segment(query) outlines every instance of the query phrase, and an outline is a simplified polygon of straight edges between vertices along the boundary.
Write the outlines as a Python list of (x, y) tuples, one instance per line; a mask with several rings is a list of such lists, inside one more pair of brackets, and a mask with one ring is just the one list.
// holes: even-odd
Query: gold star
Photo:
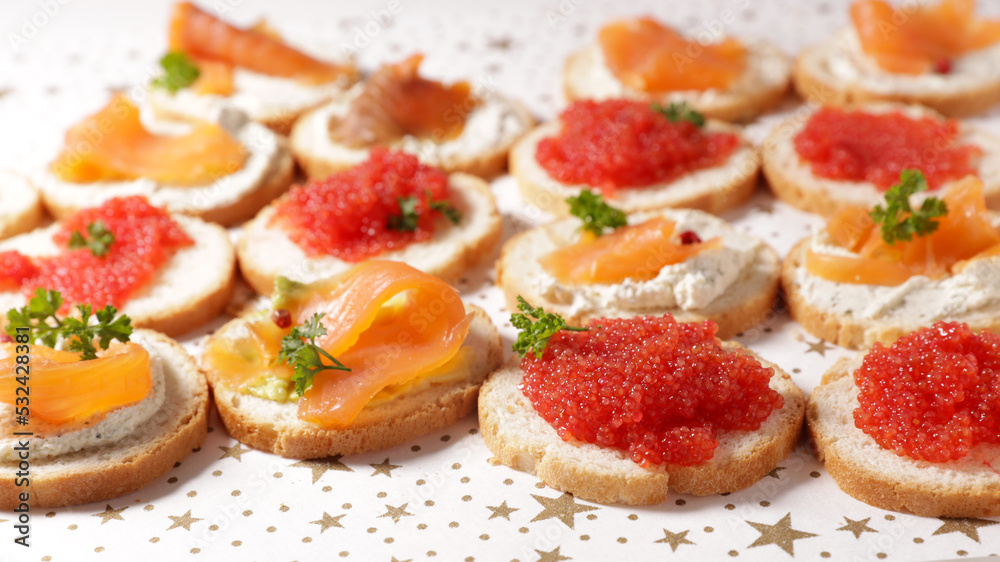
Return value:
[(857, 539), (860, 539), (861, 535), (866, 532), (878, 532), (878, 531), (867, 526), (867, 524), (870, 520), (870, 517), (859, 521), (855, 521), (845, 516), (844, 518), (847, 523), (844, 526), (837, 529), (839, 531), (847, 531), (852, 532)]
[(511, 48), (513, 42), (510, 38), (504, 37), (499, 38), (495, 38), (491, 39), (487, 42), (488, 47), (500, 50), (507, 50)]
[(387, 513), (377, 516), (378, 518), (389, 517), (393, 519), (394, 523), (398, 523), (401, 518), (405, 516), (413, 516), (414, 514), (407, 512), (406, 509), (409, 503), (405, 503), (398, 507), (393, 507), (387, 504), (384, 505), (387, 509)]
[(112, 520), (124, 520), (121, 515), (124, 510), (128, 509), (129, 506), (117, 509), (113, 509), (108, 503), (104, 512), (92, 514), (93, 516), (102, 518), (102, 525)]
[(680, 533), (673, 533), (665, 529), (663, 529), (665, 536), (664, 538), (653, 542), (658, 543), (669, 543), (674, 553), (680, 544), (689, 544), (694, 545), (694, 543), (685, 538), (689, 531), (688, 529)]
[(250, 450), (243, 448), (241, 443), (237, 442), (233, 447), (227, 447), (219, 446), (219, 448), (225, 451), (224, 455), (219, 458), (219, 460), (232, 457), (241, 463), (241, 455), (245, 452)]
[(354, 470), (339, 461), (342, 455), (336, 456), (323, 459), (306, 460), (293, 463), (291, 467), (300, 467), (312, 469), (312, 483), (316, 483), (328, 470), (352, 472)]
[(806, 353), (813, 352), (817, 353), (824, 357), (827, 350), (832, 349), (832, 346), (828, 345), (826, 341), (822, 339), (818, 339), (815, 343), (811, 343), (807, 340), (804, 340), (808, 347)]
[(773, 478), (778, 479), (780, 478), (778, 474), (779, 471), (784, 470), (787, 468), (785, 467), (776, 467), (770, 471), (767, 475)]
[(539, 521), (556, 517), (570, 528), (574, 528), (574, 517), (576, 513), (591, 511), (599, 509), (598, 507), (576, 504), (573, 496), (568, 493), (564, 493), (558, 498), (549, 498), (533, 494), (532, 497), (544, 507), (543, 511), (534, 517), (531, 522)]
[(191, 516), (191, 510), (188, 510), (183, 516), (167, 516), (174, 522), (167, 530), (183, 527), (186, 530), (190, 531), (190, 525), (198, 521), (204, 520), (201, 518), (195, 518)]
[(818, 536), (811, 533), (795, 530), (791, 528), (790, 512), (776, 524), (770, 525), (748, 521), (745, 521), (759, 532), (761, 536), (748, 546), (751, 547), (757, 547), (772, 544), (780, 547), (787, 553), (794, 556), (793, 547), (794, 540)]
[(978, 543), (980, 542), (978, 528), (981, 527), (996, 525), (998, 521), (972, 518), (950, 518), (940, 517), (939, 519), (943, 522), (942, 526), (932, 534), (937, 535), (959, 532)]
[(506, 518), (509, 522), (509, 515), (515, 511), (519, 510), (519, 508), (512, 508), (507, 506), (506, 502), (504, 500), (500, 506), (485, 506), (493, 512), (489, 518), (490, 520), (494, 518), (501, 517)]
[(387, 457), (382, 463), (374, 464), (370, 464), (371, 467), (375, 469), (375, 471), (371, 476), (375, 476), (379, 474), (383, 474), (391, 478), (392, 476), (391, 472), (393, 469), (400, 468), (402, 465), (396, 465), (390, 464), (389, 460)]
[(562, 556), (560, 552), (561, 547), (557, 547), (552, 551), (548, 552), (544, 552), (540, 550), (536, 549), (535, 550), (540, 556), (538, 562), (558, 562), (572, 559), (570, 557)]
[(310, 524), (316, 524), (321, 526), (321, 533), (329, 528), (334, 527), (344, 528), (338, 521), (347, 514), (343, 514), (332, 518), (328, 513), (324, 511), (322, 519), (310, 522)]

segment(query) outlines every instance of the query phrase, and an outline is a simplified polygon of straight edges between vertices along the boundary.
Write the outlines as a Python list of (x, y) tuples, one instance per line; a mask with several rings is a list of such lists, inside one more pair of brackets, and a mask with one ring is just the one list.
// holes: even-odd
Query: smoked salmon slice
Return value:
[[(142, 400), (152, 388), (149, 353), (138, 344), (114, 342), (106, 351), (101, 351), (97, 360), (79, 361), (79, 354), (55, 350), (38, 345), (30, 345), (30, 406), (31, 416), (49, 424), (74, 425)], [(15, 344), (0, 344), (0, 402), (16, 404), (18, 381)]]
[(138, 108), (124, 95), (118, 94), (101, 110), (67, 131), (64, 150), (51, 165), (52, 172), (62, 180), (75, 183), (128, 180), (147, 178), (167, 185), (180, 186), (205, 185), (241, 169), (248, 157), (245, 148), (226, 131), (216, 124), (202, 122), (194, 125), (190, 133), (177, 136), (156, 135), (146, 130), (140, 120)]
[(685, 261), (705, 249), (717, 246), (719, 239), (684, 245), (670, 242), (676, 226), (674, 222), (660, 216), (640, 224), (621, 228), (610, 234), (597, 238), (586, 235), (577, 243), (557, 250), (543, 257), (540, 261), (546, 270), (562, 283), (592, 284), (596, 283), (615, 284), (629, 279), (643, 281), (655, 278), (663, 267)]
[(1000, 235), (994, 227), (983, 197), (981, 181), (972, 176), (951, 186), (943, 197), (948, 210), (948, 214), (938, 220), (938, 227), (933, 233), (907, 241), (899, 241), (891, 245), (885, 242), (880, 233), (880, 226), (874, 223), (865, 208), (851, 207), (843, 210), (832, 219), (827, 227), (831, 240), (835, 245), (857, 253), (859, 257), (852, 257), (819, 253), (807, 249), (805, 265), (809, 273), (834, 282), (891, 286), (896, 286), (916, 275), (938, 278), (954, 272), (956, 264), (995, 253), (1000, 242)]
[(263, 31), (259, 24), (252, 29), (239, 29), (203, 11), (189, 2), (182, 2), (174, 5), (169, 30), (170, 50), (184, 53), (194, 58), (214, 60), (272, 76), (294, 79), (305, 84), (316, 85), (344, 78), (353, 83), (357, 78), (357, 70), (351, 65), (341, 66), (318, 60), (287, 45), (271, 32)]
[(739, 41), (730, 38), (716, 44), (703, 45), (695, 41), (689, 41), (674, 30), (650, 18), (639, 18), (614, 22), (604, 27), (599, 34), (599, 41), (607, 66), (616, 77), (626, 85), (637, 90), (654, 93), (687, 90), (726, 89), (746, 70), (746, 49)]
[(1000, 40), (1000, 20), (977, 19), (974, 14), (976, 0), (943, 0), (935, 5), (894, 7), (884, 0), (860, 0), (851, 6), (851, 17), (863, 51), (874, 59), (881, 68), (890, 72), (917, 75), (933, 70), (939, 63), (994, 44)]
[(233, 67), (226, 63), (213, 60), (202, 59), (194, 61), (199, 71), (198, 77), (190, 86), (193, 92), (200, 95), (212, 95), (229, 96), (235, 92), (235, 87)]

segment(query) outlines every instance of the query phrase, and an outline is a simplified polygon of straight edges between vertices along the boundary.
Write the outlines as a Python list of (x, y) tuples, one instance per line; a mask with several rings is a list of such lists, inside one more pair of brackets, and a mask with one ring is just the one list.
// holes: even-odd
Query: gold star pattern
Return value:
[(939, 519), (943, 522), (942, 526), (933, 533), (933, 535), (939, 535), (957, 532), (964, 534), (969, 538), (978, 543), (980, 542), (978, 528), (989, 526), (996, 525), (998, 521), (972, 518), (950, 518), (940, 517)]
[(183, 528), (188, 531), (190, 531), (190, 525), (198, 521), (204, 520), (201, 518), (192, 517), (190, 508), (183, 516), (168, 516), (174, 523), (166, 530), (171, 530), (177, 528)]
[(825, 358), (825, 352), (830, 349), (832, 349), (832, 346), (828, 345), (826, 341), (827, 340), (819, 339), (815, 342), (809, 342), (808, 340), (804, 340), (808, 348), (806, 353), (813, 352), (817, 353)]
[(519, 508), (513, 508), (508, 506), (504, 500), (500, 506), (485, 506), (493, 512), (489, 518), (490, 520), (498, 517), (502, 517), (510, 521), (509, 515), (515, 511), (519, 510)]
[(402, 465), (394, 465), (389, 463), (389, 458), (385, 458), (385, 459), (382, 463), (374, 464), (370, 464), (371, 467), (375, 469), (375, 471), (371, 476), (375, 476), (381, 474), (383, 474), (391, 478), (392, 476), (391, 472), (393, 469), (400, 468)]
[(223, 456), (219, 457), (219, 461), (226, 458), (233, 458), (240, 462), (241, 462), (241, 455), (250, 449), (243, 448), (241, 443), (237, 442), (233, 447), (227, 447), (219, 446), (224, 452)]
[(397, 524), (401, 518), (405, 516), (413, 516), (414, 514), (407, 512), (406, 509), (409, 503), (405, 503), (398, 507), (393, 507), (388, 504), (385, 505), (387, 512), (381, 515), (377, 516), (378, 518), (389, 517)]
[(550, 498), (533, 494), (531, 496), (544, 507), (543, 511), (534, 517), (531, 522), (541, 521), (552, 518), (557, 518), (573, 530), (574, 526), (574, 518), (575, 514), (599, 509), (599, 507), (583, 505), (575, 503), (575, 499), (570, 493), (564, 493), (558, 498)]
[(321, 526), (321, 533), (332, 527), (344, 528), (338, 521), (347, 514), (343, 514), (335, 517), (330, 516), (325, 510), (321, 519), (315, 521), (311, 521), (310, 524), (316, 524)]
[(118, 520), (125, 521), (121, 515), (124, 510), (128, 509), (128, 506), (117, 509), (113, 509), (110, 504), (106, 504), (106, 508), (104, 512), (92, 514), (95, 517), (101, 517), (102, 521), (102, 525), (112, 520)]
[(779, 547), (790, 555), (794, 556), (794, 548), (793, 541), (818, 536), (811, 533), (795, 530), (791, 528), (790, 512), (774, 525), (770, 525), (748, 521), (745, 521), (759, 532), (761, 536), (748, 546), (749, 548), (773, 544)]
[(663, 538), (653, 542), (658, 543), (666, 543), (670, 545), (674, 553), (681, 544), (688, 544), (692, 545), (697, 544), (685, 538), (689, 531), (688, 529), (680, 533), (673, 533), (665, 529), (663, 529), (665, 536)]
[(568, 560), (572, 558), (561, 555), (560, 551), (561, 547), (557, 547), (552, 551), (546, 552), (536, 549), (535, 550), (540, 556), (537, 562), (558, 562)]
[(776, 479), (780, 479), (778, 472), (786, 469), (786, 467), (776, 467), (770, 471), (770, 472), (766, 475)]
[(308, 468), (312, 470), (312, 483), (316, 483), (326, 472), (331, 470), (338, 471), (353, 472), (353, 469), (339, 461), (343, 455), (336, 456), (323, 459), (305, 460), (294, 463), (289, 466)]
[(837, 529), (839, 531), (848, 531), (854, 534), (857, 539), (860, 539), (861, 535), (866, 532), (871, 532), (876, 533), (878, 531), (867, 526), (867, 524), (871, 518), (867, 518), (857, 521), (850, 519), (845, 516), (844, 519), (847, 523), (843, 526)]

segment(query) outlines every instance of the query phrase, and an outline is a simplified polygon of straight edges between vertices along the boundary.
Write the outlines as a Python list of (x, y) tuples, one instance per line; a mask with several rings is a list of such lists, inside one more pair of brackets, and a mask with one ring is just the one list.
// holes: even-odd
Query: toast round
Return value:
[(1000, 445), (978, 444), (965, 458), (944, 463), (917, 461), (882, 448), (869, 436), (855, 426), (853, 412), (858, 406), (858, 389), (852, 373), (861, 365), (862, 354), (856, 359), (842, 358), (825, 373), (821, 384), (810, 394), (806, 409), (808, 432), (817, 445), (819, 459), (824, 462), (827, 471), (842, 490), (853, 497), (881, 509), (900, 511), (906, 510), (925, 517), (987, 517), (1000, 515), (1000, 477), (994, 468), (1000, 461)]
[(11, 510), (19, 505), (18, 493), (29, 492), (29, 504), (38, 507), (55, 507), (80, 504), (109, 499), (130, 493), (154, 481), (202, 444), (207, 432), (208, 391), (205, 379), (192, 358), (179, 344), (161, 334), (146, 330), (136, 330), (132, 339), (160, 356), (164, 368), (166, 397), (163, 403), (148, 421), (123, 439), (115, 443), (48, 458), (30, 458), (30, 487), (15, 487), (16, 462), (0, 462), (0, 508)]
[[(761, 364), (775, 370), (769, 386), (784, 397), (784, 407), (773, 412), (757, 431), (722, 431), (716, 436), (719, 444), (711, 460), (694, 466), (661, 465), (654, 468), (643, 468), (631, 460), (624, 451), (576, 441), (563, 441), (554, 428), (538, 415), (531, 403), (517, 387), (523, 377), (519, 364), (520, 360), (515, 356), (487, 380), (479, 395), (479, 413), (481, 433), (496, 462), (533, 474), (550, 487), (590, 501), (636, 505), (656, 504), (665, 500), (669, 491), (699, 495), (733, 492), (750, 486), (769, 472), (796, 448), (800, 436), (805, 402), (801, 391), (786, 373), (775, 365), (757, 357)], [(741, 348), (737, 343), (724, 342), (723, 347), (729, 351)]]
[[(591, 310), (577, 310), (572, 302), (559, 302), (547, 297), (537, 281), (548, 276), (538, 260), (550, 252), (571, 243), (571, 236), (579, 226), (579, 218), (565, 218), (541, 227), (518, 234), (504, 244), (497, 265), (497, 283), (504, 292), (508, 310), (517, 311), (517, 297), (521, 296), (530, 304), (561, 315), (571, 324), (581, 324), (598, 317), (619, 318), (641, 315), (662, 315), (668, 312), (680, 321), (687, 322), (711, 320), (719, 325), (719, 338), (729, 338), (762, 322), (771, 314), (776, 297), (781, 273), (780, 258), (769, 246), (761, 241), (753, 250), (753, 258), (740, 273), (738, 278), (720, 295), (704, 307), (685, 310), (678, 306), (666, 308), (659, 306), (628, 306), (609, 303), (603, 308)], [(732, 229), (720, 219), (695, 211), (663, 210), (659, 212), (632, 216), (633, 223), (660, 215), (672, 220), (682, 220), (685, 215), (695, 215), (696, 220), (713, 222), (718, 229), (730, 233)]]
[[(988, 288), (1000, 268), (1000, 262), (995, 258), (982, 259), (970, 275), (969, 283), (957, 285), (951, 290), (941, 290), (953, 297), (970, 299), (983, 298), (982, 306), (972, 311), (944, 314), (941, 307), (949, 303), (939, 303), (928, 299), (898, 294), (899, 287), (883, 287), (867, 285), (855, 285), (839, 300), (831, 301), (829, 296), (836, 285), (849, 286), (820, 279), (808, 273), (805, 268), (805, 256), (812, 239), (806, 238), (793, 247), (782, 264), (782, 286), (792, 318), (813, 335), (838, 345), (852, 349), (862, 349), (879, 342), (888, 345), (903, 335), (939, 320), (966, 322), (975, 331), (987, 328), (1000, 332), (1000, 301), (991, 301), (983, 289), (971, 282), (984, 282)], [(904, 304), (897, 314), (884, 318), (871, 317), (865, 311), (877, 298), (881, 302), (899, 301)], [(928, 284), (940, 283), (942, 280), (929, 280)], [(815, 295), (827, 295), (822, 299)]]
[[(152, 329), (171, 336), (185, 333), (217, 317), (229, 303), (235, 287), (236, 259), (227, 231), (217, 225), (184, 215), (171, 215), (193, 241), (194, 245), (179, 249), (160, 269), (152, 281), (129, 299), (121, 309), (121, 313), (130, 316), (135, 327)], [(44, 256), (56, 254), (60, 251), (51, 237), (59, 228), (58, 223), (53, 225), (11, 238), (0, 243), (0, 251), (15, 250), (30, 256)], [(20, 291), (0, 291), (0, 315), (13, 308), (24, 306), (27, 301)]]
[[(792, 68), (792, 61), (777, 45), (764, 41), (748, 43), (747, 70), (727, 90), (687, 91), (652, 94), (633, 89), (620, 82), (607, 67), (601, 48), (597, 45), (593, 45), (569, 57), (563, 70), (564, 94), (567, 100), (595, 99), (599, 100), (617, 98), (647, 99), (665, 104), (672, 102), (686, 102), (696, 110), (709, 118), (732, 122), (742, 122), (749, 121), (777, 105), (785, 96), (789, 88)], [(690, 60), (690, 64), (697, 65), (696, 57)]]
[[(348, 428), (328, 429), (298, 419), (296, 403), (279, 403), (229, 389), (210, 369), (205, 369), (220, 415), (230, 435), (245, 444), (289, 458), (317, 458), (335, 455), (346, 455), (387, 448), (402, 443), (451, 424), (474, 410), (479, 389), (486, 376), (500, 365), (502, 358), (501, 338), (484, 310), (467, 304), (467, 313), (473, 317), (464, 345), (474, 348), (476, 361), (470, 368), (470, 376), (464, 380), (434, 384), (427, 388), (401, 396), (373, 407), (365, 408)], [(212, 338), (228, 338), (246, 322), (243, 318), (228, 323), (215, 333)]]
[(38, 194), (26, 178), (0, 170), (0, 239), (7, 238), (30, 230), (40, 225), (44, 216), (40, 198)]
[[(527, 108), (517, 101), (496, 95), (485, 97), (482, 105), (470, 113), (462, 132), (457, 138), (441, 142), (414, 139), (408, 136), (392, 147), (414, 154), (425, 164), (436, 167), (447, 173), (463, 172), (485, 178), (491, 178), (503, 172), (507, 165), (507, 155), (512, 146), (535, 122)], [(333, 173), (350, 168), (367, 159), (371, 148), (352, 148), (330, 140), (329, 123), (350, 111), (352, 101), (361, 89), (357, 89), (353, 93), (310, 111), (295, 123), (290, 135), (291, 150), (296, 160), (309, 178), (324, 178)]]
[[(770, 188), (779, 199), (799, 209), (829, 217), (835, 214), (846, 206), (857, 205), (868, 207), (884, 202), (884, 194), (872, 182), (859, 182), (828, 179), (814, 175), (810, 165), (799, 157), (794, 145), (794, 139), (817, 110), (813, 109), (794, 116), (776, 127), (766, 140), (761, 150), (763, 157), (763, 172)], [(1000, 138), (963, 122), (960, 126), (957, 142), (971, 144), (982, 148), (983, 152), (977, 163), (977, 175), (984, 182), (983, 191), (988, 205), (992, 208), (1000, 207)], [(941, 115), (927, 108), (887, 103), (872, 103), (849, 108), (874, 113), (882, 113), (898, 110), (913, 118), (930, 116), (939, 119), (945, 119)], [(938, 187), (937, 193), (943, 192), (953, 181)]]
[(802, 98), (818, 104), (839, 105), (884, 101), (923, 105), (951, 117), (979, 114), (1000, 102), (1000, 76), (994, 71), (1000, 54), (1000, 48), (993, 46), (952, 60), (952, 70), (948, 75), (932, 74), (915, 76), (895, 74), (883, 70), (861, 51), (859, 39), (852, 28), (839, 31), (827, 42), (802, 49), (795, 62), (794, 75), (795, 88)]
[[(760, 167), (759, 153), (744, 139), (742, 145), (721, 166), (693, 171), (672, 181), (634, 188), (620, 188), (608, 202), (626, 213), (630, 213), (668, 208), (691, 208), (717, 214), (736, 207), (747, 201), (755, 193)], [(564, 199), (578, 195), (584, 189), (596, 190), (595, 186), (565, 184), (551, 177), (536, 159), (537, 146), (541, 139), (557, 135), (562, 127), (558, 120), (536, 127), (515, 144), (510, 154), (510, 170), (517, 180), (522, 195), (526, 201), (556, 216), (569, 216), (569, 208)], [(710, 122), (707, 126), (710, 130), (740, 133), (738, 128), (718, 122)]]
[[(432, 239), (379, 255), (380, 259), (405, 262), (418, 269), (449, 281), (457, 280), (471, 267), (492, 255), (501, 235), (502, 221), (489, 185), (478, 177), (465, 174), (451, 174), (449, 178), (449, 187), (455, 207), (463, 214), (459, 225), (453, 225), (444, 217), (438, 222)], [(294, 242), (281, 227), (269, 225), (278, 206), (284, 201), (284, 197), (270, 204), (245, 226), (237, 248), (242, 275), (259, 294), (271, 295), (275, 278), (279, 276), (306, 283), (334, 276), (351, 268), (354, 264), (332, 256), (310, 257)]]

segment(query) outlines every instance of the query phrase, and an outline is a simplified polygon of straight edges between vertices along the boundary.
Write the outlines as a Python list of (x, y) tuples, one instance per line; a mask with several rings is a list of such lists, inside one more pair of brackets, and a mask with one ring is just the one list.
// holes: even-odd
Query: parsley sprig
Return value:
[(115, 242), (115, 236), (106, 226), (103, 221), (98, 220), (87, 225), (85, 235), (78, 231), (73, 232), (67, 245), (71, 249), (87, 248), (95, 257), (104, 257), (110, 250), (110, 246)]
[[(296, 385), (296, 393), (301, 396), (311, 385), (316, 374), (327, 370), (352, 371), (315, 343), (316, 338), (327, 334), (327, 329), (319, 322), (324, 314), (316, 313), (307, 321), (301, 325), (293, 327), (290, 333), (282, 339), (278, 360), (288, 364), (293, 368), (294, 374), (292, 379)], [(324, 358), (329, 359), (332, 364), (325, 364)]]
[[(418, 226), (420, 214), (417, 209), (420, 201), (416, 196), (397, 197), (400, 209), (400, 215), (389, 216), (388, 225), (389, 229), (407, 232), (415, 232)], [(425, 195), (429, 208), (442, 213), (452, 224), (457, 224), (461, 221), (462, 213), (447, 200), (433, 200), (430, 190), (426, 190)]]
[(626, 213), (607, 204), (601, 194), (585, 189), (577, 196), (572, 196), (567, 199), (571, 214), (579, 218), (583, 221), (582, 229), (597, 236), (603, 235), (606, 228), (616, 229), (624, 226), (628, 223)]
[(511, 324), (519, 330), (518, 337), (511, 349), (521, 357), (525, 357), (528, 352), (533, 352), (536, 358), (541, 358), (551, 337), (560, 330), (583, 332), (590, 328), (568, 326), (563, 318), (557, 314), (545, 312), (541, 307), (535, 308), (530, 305), (518, 294), (518, 309), (522, 312), (511, 314)]
[(671, 102), (667, 107), (655, 102), (651, 105), (653, 110), (663, 115), (671, 122), (676, 123), (682, 121), (687, 121), (698, 127), (702, 127), (705, 123), (705, 119), (703, 115), (692, 108), (685, 102)]
[(152, 86), (166, 89), (172, 94), (181, 89), (188, 87), (195, 82), (200, 75), (200, 70), (188, 56), (181, 52), (169, 52), (161, 58), (159, 62), (164, 71), (164, 75), (152, 80)]
[[(54, 347), (61, 338), (65, 339), (67, 351), (81, 353), (81, 360), (96, 359), (98, 347), (105, 351), (113, 340), (128, 342), (132, 333), (131, 319), (126, 315), (118, 316), (116, 307), (109, 305), (95, 312), (89, 304), (78, 305), (79, 318), (67, 317), (59, 319), (58, 312), (64, 302), (59, 292), (38, 288), (26, 307), (9, 310), (7, 314), (8, 322), (6, 329), (7, 334), (14, 338), (18, 328), (28, 328), (30, 341), (39, 341), (45, 346)], [(91, 316), (96, 316), (96, 325), (90, 322)]]
[(919, 209), (915, 210), (910, 206), (909, 199), (911, 195), (929, 189), (922, 171), (905, 169), (901, 171), (900, 182), (889, 189), (885, 196), (886, 206), (877, 205), (870, 214), (874, 221), (881, 224), (881, 234), (884, 241), (891, 245), (900, 240), (909, 241), (915, 236), (926, 236), (937, 230), (939, 223), (932, 219), (948, 214), (947, 205), (943, 200), (931, 197), (924, 200)]

